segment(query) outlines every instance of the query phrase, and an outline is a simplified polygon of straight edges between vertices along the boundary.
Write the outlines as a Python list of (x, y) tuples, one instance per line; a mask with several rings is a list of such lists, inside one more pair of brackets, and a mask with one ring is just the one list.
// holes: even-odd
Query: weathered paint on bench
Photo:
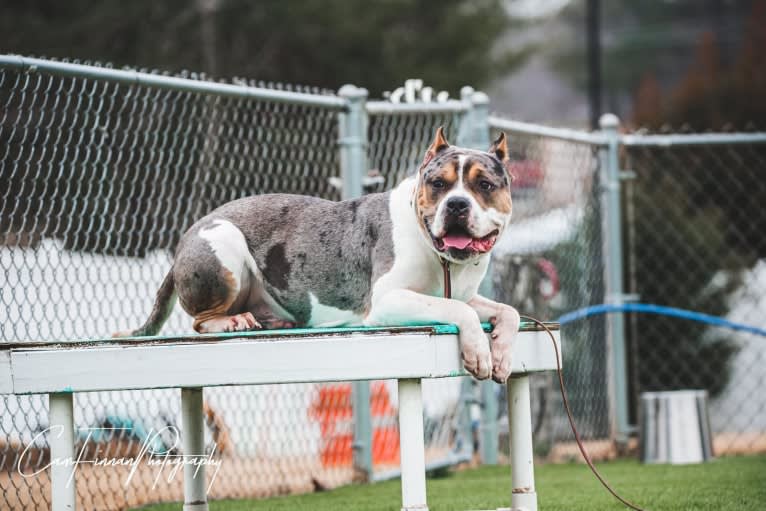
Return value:
[[(251, 335), (156, 337), (115, 341), (111, 340), (14, 347), (4, 353), (10, 357), (10, 387), (13, 394), (131, 389), (195, 387), (276, 383), (315, 382), (403, 378), (434, 378), (464, 375), (455, 327), (415, 327), (391, 329), (339, 329), (282, 331)], [(555, 359), (551, 365), (553, 347), (544, 332), (528, 330), (517, 338), (513, 368), (516, 373), (555, 369)]]
[[(384, 379), (398, 379), (402, 486), (402, 510), (427, 510), (424, 461), (421, 379), (464, 375), (456, 327), (452, 325), (428, 325), (388, 328), (341, 328), (281, 330), (223, 334), (87, 340), (55, 343), (0, 343), (0, 393), (32, 394), (50, 393), (50, 426), (62, 426), (67, 433), (72, 433), (72, 392), (156, 388), (181, 388), (185, 453), (204, 453), (202, 394), (204, 386)], [(533, 466), (528, 373), (557, 369), (555, 351), (546, 333), (532, 323), (521, 324), (514, 349), (513, 376), (509, 381), (508, 404), (514, 483), (523, 482), (524, 492), (511, 491), (511, 508), (536, 509)], [(74, 484), (67, 484), (76, 467), (58, 465), (52, 472), (52, 510), (73, 510), (75, 505)], [(197, 471), (190, 465), (184, 476), (185, 511), (207, 511), (204, 466)], [(65, 434), (51, 442), (51, 459), (75, 459), (73, 436)], [(558, 325), (550, 323), (560, 350)]]

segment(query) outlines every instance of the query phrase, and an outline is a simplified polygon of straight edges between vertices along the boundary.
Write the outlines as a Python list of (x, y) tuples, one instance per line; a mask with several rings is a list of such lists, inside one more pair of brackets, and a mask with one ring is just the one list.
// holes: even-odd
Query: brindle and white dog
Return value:
[[(169, 314), (177, 296), (186, 312), (194, 317), (193, 328), (202, 333), (238, 331), (261, 328), (454, 323), (458, 325), (464, 367), (474, 376), (504, 382), (510, 374), (512, 346), (520, 318), (513, 308), (482, 297), (476, 293), (488, 267), (491, 249), (510, 221), (512, 206), (506, 137), (502, 133), (487, 153), (449, 145), (440, 127), (418, 173), (390, 191), (339, 202), (295, 195), (274, 194), (248, 197), (225, 204), (195, 223), (181, 238), (176, 251), (174, 263), (158, 291), (154, 307), (146, 323), (134, 331), (116, 335), (156, 335)], [(443, 298), (442, 260), (451, 262), (452, 299)], [(489, 341), (479, 321), (490, 321), (494, 328)]]

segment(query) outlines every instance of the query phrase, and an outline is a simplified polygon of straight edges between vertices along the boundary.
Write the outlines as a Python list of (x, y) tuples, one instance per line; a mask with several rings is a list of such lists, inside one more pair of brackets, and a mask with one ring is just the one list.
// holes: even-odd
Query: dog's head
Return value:
[(470, 262), (489, 252), (510, 221), (512, 209), (510, 184), (511, 177), (507, 169), (508, 155), (506, 136), (503, 132), (486, 152), (451, 146), (444, 137), (443, 129), (439, 128), (431, 145), (427, 151), (419, 173), (413, 204), (421, 230), (434, 250), (441, 256), (453, 262), (461, 263)]

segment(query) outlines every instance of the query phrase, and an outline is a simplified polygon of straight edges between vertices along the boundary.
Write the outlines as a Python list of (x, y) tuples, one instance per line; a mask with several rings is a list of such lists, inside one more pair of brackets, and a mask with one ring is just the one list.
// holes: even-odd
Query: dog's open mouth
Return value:
[(446, 251), (452, 249), (463, 251), (479, 253), (489, 252), (495, 244), (499, 231), (495, 230), (483, 237), (479, 238), (472, 237), (465, 229), (459, 226), (455, 226), (450, 228), (442, 237), (433, 237), (434, 244), (437, 250), (442, 251)]

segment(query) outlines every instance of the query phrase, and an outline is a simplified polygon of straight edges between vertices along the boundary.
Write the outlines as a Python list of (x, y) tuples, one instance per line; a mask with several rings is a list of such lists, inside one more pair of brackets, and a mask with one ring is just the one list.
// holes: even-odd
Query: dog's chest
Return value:
[(452, 264), (450, 268), (451, 292), (453, 298), (464, 302), (469, 300), (475, 296), (481, 283), (486, 273), (487, 263), (483, 261), (479, 263), (467, 265), (458, 265)]
[[(414, 182), (411, 178), (392, 192), (389, 211), (392, 228), (394, 263), (390, 271), (374, 283), (373, 294), (379, 295), (396, 288), (407, 289), (431, 296), (443, 297), (445, 275), (439, 258), (435, 253), (424, 241), (410, 203)], [(475, 295), (487, 268), (489, 258), (485, 257), (475, 263), (462, 264), (450, 263), (450, 274), (452, 298), (466, 302)]]
[(390, 274), (385, 276), (391, 281), (387, 286), (408, 289), (431, 296), (444, 297), (445, 279), (450, 278), (451, 298), (462, 301), (469, 301), (476, 293), (486, 270), (486, 264), (472, 265), (462, 265), (450, 264), (449, 277), (445, 275), (443, 268), (438, 262), (431, 261), (426, 259), (419, 264), (409, 264), (395, 265)]

